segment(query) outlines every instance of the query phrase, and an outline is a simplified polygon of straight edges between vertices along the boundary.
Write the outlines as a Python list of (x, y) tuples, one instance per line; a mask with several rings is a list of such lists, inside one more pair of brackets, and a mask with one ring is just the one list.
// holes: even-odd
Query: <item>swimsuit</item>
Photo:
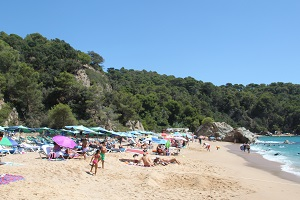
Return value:
[(103, 162), (105, 159), (105, 153), (100, 153), (101, 159)]
[(98, 162), (98, 158), (99, 160), (100, 155), (95, 155), (95, 157), (93, 161), (93, 164), (97, 164)]

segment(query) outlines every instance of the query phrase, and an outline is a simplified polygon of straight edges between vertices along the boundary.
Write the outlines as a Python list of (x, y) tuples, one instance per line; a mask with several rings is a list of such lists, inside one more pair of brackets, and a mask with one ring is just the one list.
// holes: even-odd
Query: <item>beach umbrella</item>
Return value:
[(83, 132), (88, 134), (89, 133), (97, 133), (95, 131), (88, 128), (82, 125), (78, 125), (80, 126), (65, 126), (66, 129), (70, 129), (74, 130), (83, 131)]
[(109, 131), (101, 127), (92, 127), (88, 128), (90, 129), (98, 133), (99, 134), (104, 133), (106, 133), (104, 134), (109, 133)]
[(175, 140), (180, 140), (187, 141), (184, 137), (174, 137)]
[(14, 140), (12, 139), (7, 137), (3, 137), (1, 141), (0, 140), (0, 145), (7, 146), (16, 146), (19, 144)]
[(171, 144), (169, 140), (167, 140), (166, 144), (165, 142), (165, 146), (168, 150), (170, 148)]
[(60, 146), (73, 149), (73, 148), (78, 145), (70, 138), (64, 136), (58, 135), (56, 136), (55, 136), (51, 139)]
[(172, 135), (175, 137), (182, 137), (182, 134), (178, 132), (176, 132)]

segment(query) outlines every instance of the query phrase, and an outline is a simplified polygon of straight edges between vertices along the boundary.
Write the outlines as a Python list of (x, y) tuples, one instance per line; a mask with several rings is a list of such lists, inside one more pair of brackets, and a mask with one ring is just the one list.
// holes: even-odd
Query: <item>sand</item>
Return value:
[[(0, 191), (1, 199), (22, 199), (26, 200), (45, 199), (139, 199), (187, 199), (191, 200), (206, 199), (244, 199), (284, 199), (288, 197), (288, 200), (299, 199), (300, 189), (299, 177), (293, 176), (289, 177), (279, 173), (280, 169), (278, 163), (259, 161), (259, 154), (252, 153), (248, 154), (234, 149), (239, 149), (239, 145), (222, 142), (211, 142), (211, 151), (207, 152), (202, 146), (195, 142), (190, 144), (188, 148), (182, 149), (181, 154), (175, 157), (183, 164), (170, 164), (166, 166), (145, 167), (129, 165), (118, 160), (122, 158), (132, 158), (133, 153), (108, 153), (106, 156), (105, 169), (99, 168), (97, 176), (92, 176), (87, 173), (90, 169), (89, 163), (90, 157), (86, 160), (80, 159), (73, 159), (65, 161), (49, 161), (45, 159), (40, 159), (37, 151), (24, 154), (8, 155), (2, 158), (2, 162), (11, 162), (15, 165), (0, 165), (0, 174), (10, 174), (21, 175), (26, 179), (5, 185), (0, 185)], [(216, 146), (221, 146), (220, 150), (216, 150)]]

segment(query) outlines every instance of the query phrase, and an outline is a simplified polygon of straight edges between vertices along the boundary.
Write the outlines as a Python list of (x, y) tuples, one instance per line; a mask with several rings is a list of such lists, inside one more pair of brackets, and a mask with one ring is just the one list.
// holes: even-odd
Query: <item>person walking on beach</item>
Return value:
[(202, 144), (202, 140), (200, 136), (199, 135), (199, 140), (200, 146)]
[(100, 150), (97, 150), (95, 154), (96, 155), (93, 155), (90, 162), (91, 164), (91, 168), (90, 173), (92, 174), (93, 167), (95, 167), (95, 173), (92, 175), (96, 175), (98, 166), (98, 164), (100, 156)]

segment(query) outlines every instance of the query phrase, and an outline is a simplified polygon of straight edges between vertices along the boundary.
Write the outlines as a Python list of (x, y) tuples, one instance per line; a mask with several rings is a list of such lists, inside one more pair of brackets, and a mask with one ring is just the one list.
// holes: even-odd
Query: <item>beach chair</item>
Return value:
[(43, 145), (38, 153), (39, 153), (41, 159), (42, 159), (42, 155), (47, 156), (45, 157), (49, 158), (49, 156), (52, 150), (53, 146), (51, 145)]
[(30, 152), (34, 152), (40, 150), (40, 146), (35, 146), (25, 143), (23, 143), (20, 145), (25, 151)]
[(12, 154), (9, 152), (13, 151), (13, 149), (9, 149), (5, 148), (0, 145), (0, 150), (2, 154)]

